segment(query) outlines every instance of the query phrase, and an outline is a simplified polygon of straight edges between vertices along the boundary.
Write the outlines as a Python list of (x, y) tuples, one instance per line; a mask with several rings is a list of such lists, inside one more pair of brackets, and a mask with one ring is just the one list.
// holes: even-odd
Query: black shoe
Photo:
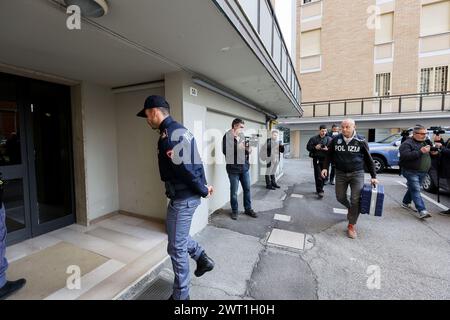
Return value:
[(324, 197), (324, 192), (322, 191), (323, 192), (318, 192), (318, 198), (321, 199)]
[(215, 264), (213, 260), (207, 256), (205, 252), (203, 252), (197, 261), (197, 268), (195, 272), (194, 271), (195, 276), (200, 277), (205, 273), (210, 271), (213, 270)]
[(275, 183), (272, 184), (273, 187), (278, 189), (282, 187)]
[(231, 215), (231, 219), (236, 220), (238, 219), (238, 212), (232, 212)]
[(246, 209), (245, 214), (248, 215), (253, 218), (257, 218), (258, 216), (254, 210), (252, 209), (248, 210), (247, 211)]
[(335, 185), (335, 182), (333, 180), (331, 183), (330, 181), (330, 185)]
[[(168, 301), (170, 301), (174, 300), (173, 295), (171, 295), (168, 299)], [(190, 300), (190, 296), (188, 294), (188, 298), (187, 296), (186, 300)]]
[(275, 187), (271, 185), (268, 185), (267, 184), (266, 189), (272, 190), (276, 190), (276, 188)]
[(450, 208), (449, 210), (440, 212), (441, 215), (450, 217)]
[(4, 300), (22, 288), (26, 284), (26, 280), (24, 279), (20, 279), (16, 281), (7, 281), (5, 285), (1, 288), (0, 289), (0, 300)]

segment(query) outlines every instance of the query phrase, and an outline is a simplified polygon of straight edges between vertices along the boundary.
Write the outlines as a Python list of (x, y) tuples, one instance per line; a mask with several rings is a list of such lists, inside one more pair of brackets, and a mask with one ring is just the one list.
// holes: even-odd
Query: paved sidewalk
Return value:
[[(345, 215), (334, 212), (334, 208), (342, 208), (335, 199), (334, 187), (329, 185), (325, 187), (326, 194), (324, 200), (318, 200), (314, 193), (312, 170), (309, 160), (287, 160), (285, 166), (285, 174), (280, 182), (282, 190), (269, 191), (259, 184), (252, 188), (254, 208), (261, 215), (257, 220), (240, 214), (238, 221), (230, 220), (228, 206), (213, 214), (210, 225), (196, 236), (217, 264), (215, 270), (201, 278), (193, 277), (191, 299), (450, 299), (450, 219), (437, 214), (441, 209), (430, 201), (426, 201), (429, 211), (435, 213), (431, 219), (421, 221), (399, 206), (406, 188), (400, 184), (404, 179), (393, 173), (384, 174), (379, 177), (386, 190), (385, 212), (382, 218), (362, 216), (358, 224), (359, 239), (355, 240), (348, 239), (345, 234), (347, 223)], [(283, 236), (274, 242), (281, 241), (290, 244), (298, 244), (301, 249), (267, 243), (274, 228)], [(289, 222), (274, 220), (276, 214), (288, 216)], [(450, 207), (450, 197), (444, 195), (442, 205)], [(191, 268), (195, 271), (195, 265), (192, 261)], [(428, 194), (431, 200), (436, 197)]]

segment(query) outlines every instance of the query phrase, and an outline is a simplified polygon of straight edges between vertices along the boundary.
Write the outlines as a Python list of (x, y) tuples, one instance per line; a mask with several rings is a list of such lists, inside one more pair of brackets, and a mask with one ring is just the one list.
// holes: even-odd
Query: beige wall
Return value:
[[(85, 201), (88, 222), (114, 212), (121, 210), (158, 219), (165, 219), (167, 202), (163, 184), (160, 180), (157, 157), (157, 146), (158, 134), (151, 130), (144, 119), (137, 118), (136, 114), (142, 107), (146, 97), (152, 94), (165, 95), (171, 106), (171, 113), (176, 120), (180, 121), (195, 135), (205, 168), (208, 183), (214, 186), (217, 191), (211, 199), (202, 199), (202, 204), (197, 210), (192, 223), (191, 234), (195, 234), (207, 225), (209, 214), (226, 204), (229, 200), (229, 183), (224, 164), (212, 162), (212, 157), (218, 155), (217, 159), (222, 160), (221, 145), (222, 136), (231, 126), (231, 121), (238, 116), (246, 120), (247, 133), (256, 133), (265, 128), (265, 116), (234, 101), (194, 84), (190, 76), (185, 71), (166, 75), (164, 88), (151, 89), (118, 93), (114, 94), (111, 89), (85, 83), (79, 88), (80, 94), (75, 95), (74, 103), (81, 99), (81, 111), (77, 116), (82, 119), (83, 134), (78, 138), (82, 140), (79, 150), (84, 150), (84, 169), (80, 165), (79, 172), (85, 175), (86, 200), (77, 197), (81, 202)], [(251, 158), (251, 179), (253, 184), (261, 178), (256, 149)], [(211, 136), (205, 134), (207, 129), (215, 131), (217, 140), (215, 144)], [(190, 95), (190, 86), (198, 89), (198, 97)], [(82, 213), (77, 222), (83, 223)]]
[[(450, 64), (450, 53), (446, 53), (450, 48), (450, 35), (446, 33), (421, 35), (421, 17), (422, 5), (434, 3), (442, 3), (442, 0), (396, 0), (379, 5), (380, 14), (384, 15), (393, 12), (393, 41), (375, 45), (375, 30), (367, 27), (367, 23), (374, 12), (368, 13), (367, 9), (376, 4), (376, 0), (362, 0), (358, 1), (338, 0), (322, 0), (313, 5), (302, 6), (299, 0), (297, 6), (298, 11), (297, 18), (298, 29), (297, 46), (297, 67), (303, 94), (303, 102), (373, 96), (375, 92), (375, 77), (377, 73), (391, 73), (391, 94), (405, 94), (419, 92), (420, 68), (427, 67), (444, 66)], [(318, 66), (319, 56), (301, 59), (301, 31), (315, 30), (321, 28), (321, 46), (322, 70), (318, 72), (306, 73), (300, 73), (301, 69), (309, 66)], [(434, 30), (427, 21), (427, 29)], [(439, 25), (435, 27), (444, 30), (445, 26)], [(302, 22), (302, 16), (310, 20)], [(320, 2), (323, 7), (320, 11)]]
[[(323, 5), (323, 14), (321, 22), (321, 37), (322, 71), (305, 74), (299, 74), (303, 97), (302, 101), (312, 101), (330, 99), (337, 99), (371, 95), (373, 80), (373, 48), (375, 32), (366, 27), (367, 15), (366, 11), (369, 6), (374, 4), (374, 0), (361, 0), (357, 1), (339, 0), (324, 0)], [(298, 70), (301, 66), (300, 58), (301, 54), (301, 32), (298, 32), (297, 44)], [(300, 21), (302, 8), (301, 1), (298, 1), (298, 21)], [(305, 25), (306, 29), (317, 27)], [(317, 24), (317, 20), (309, 23)]]
[(115, 101), (117, 137), (118, 171), (120, 210), (159, 219), (165, 219), (166, 213), (166, 203), (164, 187), (160, 180), (158, 165), (157, 150), (157, 142), (160, 135), (148, 126), (145, 119), (136, 117), (137, 112), (142, 109), (145, 99), (150, 95), (164, 95), (164, 88), (158, 88), (115, 94)]
[(418, 86), (418, 70), (419, 56), (418, 58), (419, 45), (418, 38), (420, 34), (420, 23), (421, 1), (415, 0), (396, 0), (396, 7), (394, 19), (395, 23), (394, 33), (395, 49), (392, 79), (392, 94), (396, 94), (413, 93), (417, 92)]
[(93, 84), (87, 83), (83, 83), (81, 89), (84, 123), (84, 154), (85, 160), (87, 216), (89, 222), (104, 215), (119, 210), (119, 204), (117, 141), (116, 113), (114, 96), (110, 89)]

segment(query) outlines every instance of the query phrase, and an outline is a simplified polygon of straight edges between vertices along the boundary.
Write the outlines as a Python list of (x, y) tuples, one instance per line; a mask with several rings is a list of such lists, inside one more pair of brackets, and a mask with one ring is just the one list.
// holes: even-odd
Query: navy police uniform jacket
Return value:
[(376, 179), (376, 169), (372, 157), (370, 153), (368, 144), (364, 138), (358, 134), (347, 144), (344, 139), (342, 132), (332, 140), (327, 155), (323, 168), (327, 168), (332, 161), (335, 165), (337, 170), (347, 173), (364, 170), (366, 166), (372, 178)]
[(185, 199), (197, 195), (203, 197), (208, 197), (208, 192), (207, 183), (203, 165), (193, 135), (183, 126), (174, 120), (169, 115), (161, 124), (159, 129), (160, 133), (160, 137), (158, 143), (158, 160), (161, 179), (166, 184), (166, 195), (171, 199)]

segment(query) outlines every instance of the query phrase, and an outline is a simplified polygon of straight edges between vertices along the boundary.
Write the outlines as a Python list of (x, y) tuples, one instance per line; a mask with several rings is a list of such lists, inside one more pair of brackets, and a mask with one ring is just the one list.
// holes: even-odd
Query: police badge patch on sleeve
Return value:
[(164, 139), (168, 137), (168, 133), (166, 128), (162, 133), (161, 131), (160, 138), (163, 139)]

